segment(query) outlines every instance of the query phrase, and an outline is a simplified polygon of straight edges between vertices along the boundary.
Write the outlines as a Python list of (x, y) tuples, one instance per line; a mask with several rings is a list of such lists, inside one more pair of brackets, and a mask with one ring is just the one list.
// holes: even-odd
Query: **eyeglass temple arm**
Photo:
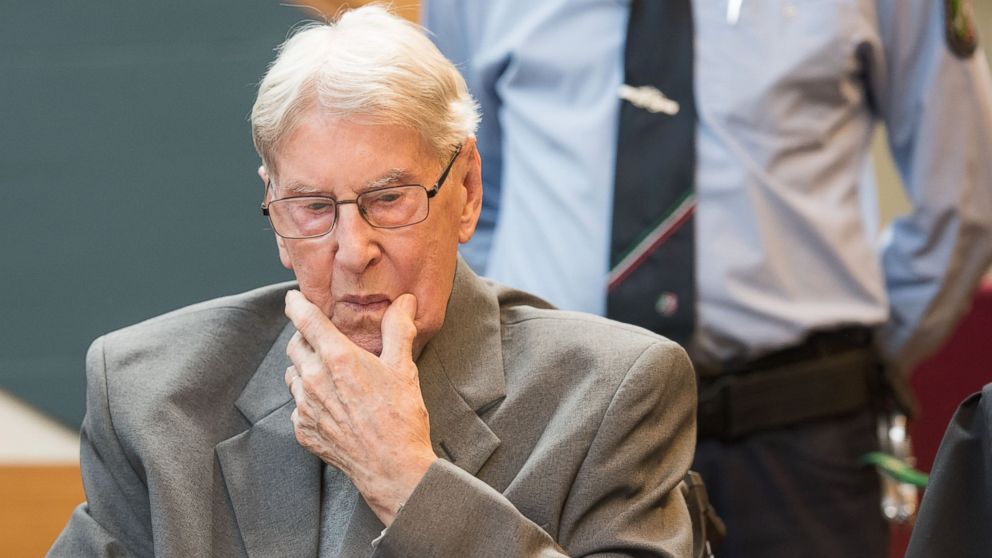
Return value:
[(444, 183), (452, 168), (454, 162), (460, 153), (463, 144), (459, 144), (456, 148), (453, 154), (445, 168), (442, 174), (438, 179), (434, 186), (429, 190), (427, 192), (428, 198), (432, 198), (436, 195), (440, 188)]
[(261, 211), (262, 215), (268, 217), (269, 213), (268, 205), (265, 200), (265, 196), (271, 187), (271, 178), (267, 178), (265, 188), (263, 192), (263, 200), (260, 206)]

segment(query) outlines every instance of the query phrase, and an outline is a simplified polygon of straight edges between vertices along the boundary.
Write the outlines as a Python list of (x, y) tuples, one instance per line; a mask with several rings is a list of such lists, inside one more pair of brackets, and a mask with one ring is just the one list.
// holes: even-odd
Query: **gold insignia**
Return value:
[(970, 58), (974, 53), (978, 44), (978, 39), (971, 0), (944, 0), (945, 14), (945, 34), (949, 49), (960, 58)]

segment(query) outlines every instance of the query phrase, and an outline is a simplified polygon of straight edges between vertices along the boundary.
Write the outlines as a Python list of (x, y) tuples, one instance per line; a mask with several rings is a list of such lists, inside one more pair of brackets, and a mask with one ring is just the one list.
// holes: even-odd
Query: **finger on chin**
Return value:
[(381, 357), (384, 361), (395, 364), (412, 359), (412, 352), (413, 342), (417, 332), (415, 321), (417, 302), (415, 295), (405, 293), (394, 299), (384, 314), (381, 326), (382, 340), (382, 350)]
[(350, 340), (346, 337), (316, 305), (311, 302), (300, 292), (296, 290), (290, 290), (286, 292), (285, 303), (285, 313), (296, 328), (299, 336), (299, 346), (307, 352), (314, 352), (327, 355), (351, 346)]

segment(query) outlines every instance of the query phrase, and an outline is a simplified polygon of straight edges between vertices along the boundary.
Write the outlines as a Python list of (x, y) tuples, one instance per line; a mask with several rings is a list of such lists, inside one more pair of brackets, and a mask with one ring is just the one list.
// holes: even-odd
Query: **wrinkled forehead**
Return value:
[(326, 193), (330, 190), (360, 191), (396, 185), (417, 184), (429, 187), (442, 165), (434, 151), (417, 130), (404, 126), (380, 124), (370, 118), (336, 117), (313, 112), (302, 119), (276, 150), (272, 161), (267, 168), (270, 179), (281, 195), (300, 195)]
[[(370, 148), (385, 158), (394, 150), (397, 143), (414, 146), (417, 153), (419, 165), (428, 168), (445, 156), (432, 143), (427, 133), (405, 124), (397, 123), (386, 114), (363, 113), (345, 113), (324, 108), (312, 102), (291, 119), (292, 124), (275, 144), (270, 157), (262, 161), (272, 174), (279, 174), (280, 162), (288, 144), (299, 134), (312, 134), (316, 130), (367, 130), (366, 134), (349, 134), (360, 138), (361, 145), (345, 142), (336, 144), (332, 147), (344, 150), (362, 148)], [(405, 169), (415, 171), (424, 169)]]

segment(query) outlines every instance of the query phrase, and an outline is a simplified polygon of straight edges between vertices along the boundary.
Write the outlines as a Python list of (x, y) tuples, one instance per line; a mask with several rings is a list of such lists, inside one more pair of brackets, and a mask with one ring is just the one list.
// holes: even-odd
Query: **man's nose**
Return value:
[(381, 255), (381, 248), (376, 239), (376, 230), (362, 216), (358, 205), (354, 203), (339, 204), (337, 221), (331, 235), (335, 243), (335, 263), (353, 273), (360, 273), (377, 261)]

